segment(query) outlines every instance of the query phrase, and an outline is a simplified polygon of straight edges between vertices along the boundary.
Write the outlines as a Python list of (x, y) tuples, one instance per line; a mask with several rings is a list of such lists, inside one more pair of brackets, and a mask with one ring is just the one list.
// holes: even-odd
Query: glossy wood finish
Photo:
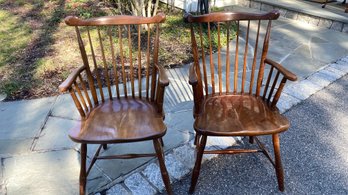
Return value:
[(284, 116), (280, 115), (278, 110), (273, 110), (265, 104), (262, 98), (257, 98), (253, 96), (245, 95), (217, 95), (215, 96), (207, 96), (205, 100), (202, 113), (196, 117), (194, 125), (195, 130), (200, 134), (205, 135), (214, 135), (218, 136), (222, 135), (231, 136), (251, 136), (272, 134), (284, 131), (289, 128), (289, 122)]
[[(65, 21), (67, 25), (74, 26), (82, 59), (83, 65), (72, 72), (69, 76), (59, 87), (61, 92), (69, 92), (82, 119), (78, 124), (69, 131), (69, 136), (72, 140), (81, 144), (80, 194), (85, 194), (87, 177), (97, 160), (120, 159), (125, 159), (145, 157), (158, 157), (162, 177), (168, 194), (172, 194), (169, 177), (164, 163), (163, 144), (162, 138), (166, 132), (166, 127), (164, 123), (163, 100), (165, 87), (169, 85), (169, 81), (165, 71), (158, 63), (158, 56), (160, 36), (160, 23), (164, 22), (165, 18), (164, 13), (150, 18), (131, 16), (113, 16), (94, 18), (86, 20), (82, 20), (75, 17), (67, 17)], [(126, 154), (105, 156), (99, 154), (102, 148), (106, 150), (108, 144), (116, 144), (141, 141), (153, 140), (155, 153)], [(100, 145), (86, 170), (87, 144), (100, 144)], [(145, 26), (148, 27), (146, 31), (142, 32)], [(146, 45), (146, 52), (142, 49)]]
[[(278, 134), (288, 129), (290, 124), (286, 117), (282, 116), (276, 106), (287, 80), (295, 81), (297, 77), (278, 63), (267, 58), (272, 22), (279, 17), (279, 12), (273, 11), (265, 14), (244, 13), (236, 12), (224, 12), (208, 14), (200, 16), (185, 15), (185, 21), (191, 24), (192, 53), (194, 58), (194, 62), (189, 71), (189, 82), (192, 86), (194, 95), (194, 128), (196, 132), (195, 142), (197, 153), (196, 162), (192, 175), (191, 186), (189, 192), (193, 194), (198, 178), (203, 154), (232, 154), (262, 152), (275, 167), (278, 180), (279, 190), (284, 191), (283, 172), (280, 155), (280, 146)], [(207, 136), (248, 136), (251, 144), (256, 143), (259, 149), (233, 149), (204, 151)], [(271, 157), (266, 148), (256, 136), (272, 135), (274, 144), (275, 162)], [(223, 54), (221, 46), (222, 38), (221, 32), (225, 31), (227, 38), (226, 42), (230, 42), (229, 38), (233, 27), (236, 32), (235, 42), (227, 45), (225, 63), (222, 59)], [(213, 43), (212, 33), (218, 37), (215, 46), (217, 57), (217, 64), (213, 63), (212, 47)], [(205, 64), (205, 51), (208, 47), (209, 51), (210, 67)], [(230, 58), (231, 47), (234, 47), (234, 51)], [(211, 28), (214, 21), (216, 28)], [(225, 68), (225, 75), (221, 72)], [(260, 40), (264, 40), (262, 46)]]
[(164, 123), (162, 114), (158, 113), (155, 104), (140, 99), (126, 98), (120, 98), (112, 101), (108, 100), (102, 104), (93, 109), (93, 111), (88, 115), (87, 119), (82, 121), (69, 132), (70, 138), (76, 142), (85, 143), (114, 143), (134, 141), (157, 138), (162, 137), (166, 131), (166, 127)]

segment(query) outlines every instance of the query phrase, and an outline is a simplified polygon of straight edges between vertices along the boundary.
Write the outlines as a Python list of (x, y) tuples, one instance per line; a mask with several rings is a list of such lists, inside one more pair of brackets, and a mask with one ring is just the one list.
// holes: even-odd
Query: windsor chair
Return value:
[[(68, 78), (59, 86), (61, 92), (70, 92), (71, 96), (82, 119), (80, 123), (69, 131), (69, 136), (73, 141), (81, 144), (80, 194), (85, 194), (87, 177), (96, 160), (109, 159), (125, 159), (157, 156), (163, 181), (167, 192), (171, 194), (170, 180), (164, 163), (163, 144), (162, 138), (166, 132), (166, 125), (164, 124), (163, 99), (165, 87), (169, 85), (169, 81), (163, 68), (158, 63), (160, 23), (165, 22), (165, 14), (159, 14), (151, 18), (131, 16), (109, 16), (83, 20), (70, 16), (65, 19), (66, 24), (75, 28), (83, 65), (72, 72)], [(154, 145), (155, 153), (139, 154), (129, 154), (105, 156), (100, 154), (101, 149), (107, 149), (107, 144), (116, 144), (141, 141), (152, 140)], [(89, 166), (86, 170), (87, 144), (100, 144)]]
[[(287, 80), (295, 81), (297, 77), (278, 63), (267, 58), (271, 29), (272, 20), (276, 20), (279, 16), (279, 12), (274, 11), (264, 14), (260, 14), (236, 12), (220, 12), (197, 16), (186, 14), (183, 19), (190, 24), (191, 39), (194, 62), (190, 68), (189, 75), (189, 82), (192, 86), (194, 95), (194, 118), (195, 142), (197, 154), (189, 192), (193, 193), (198, 180), (203, 154), (233, 154), (257, 152), (263, 152), (275, 167), (280, 192), (284, 190), (283, 171), (281, 162), (279, 133), (286, 131), (289, 127), (289, 121), (280, 114), (276, 106), (285, 84)], [(208, 136), (249, 136), (249, 143), (256, 141), (259, 149), (245, 149), (205, 150)], [(264, 145), (256, 136), (272, 135), (275, 160), (274, 162)], [(213, 51), (217, 51), (217, 63), (214, 63)], [(221, 46), (223, 41), (227, 44), (225, 49)], [(234, 32), (235, 40), (230, 41)]]

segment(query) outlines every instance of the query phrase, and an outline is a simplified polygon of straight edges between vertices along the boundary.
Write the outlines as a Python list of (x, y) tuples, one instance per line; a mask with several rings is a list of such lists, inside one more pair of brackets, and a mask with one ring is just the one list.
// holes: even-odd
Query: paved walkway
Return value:
[(269, 11), (275, 9), (280, 10), (281, 15), (288, 18), (301, 21), (315, 26), (319, 26), (325, 28), (331, 29), (336, 31), (348, 33), (348, 20), (347, 13), (344, 12), (345, 6), (341, 4), (342, 0), (332, 3), (331, 2), (327, 4), (326, 8), (322, 8), (320, 3), (317, 3), (310, 0), (239, 0), (238, 4), (245, 7), (252, 8), (260, 10)]
[[(281, 149), (285, 175), (285, 192), (281, 193), (277, 188), (277, 184), (275, 172), (272, 166), (263, 154), (258, 154), (222, 155), (206, 163), (202, 167), (201, 172), (196, 189), (195, 194), (299, 194), (348, 194), (348, 123), (347, 119), (348, 113), (348, 74), (340, 79), (291, 109), (284, 114), (291, 122), (291, 126), (289, 130), (281, 135)], [(190, 185), (191, 175), (188, 175), (172, 186), (174, 190), (174, 194), (187, 194)], [(269, 136), (259, 138), (265, 141), (267, 146), (272, 148), (271, 138)], [(240, 145), (250, 145), (247, 140), (243, 141)]]
[[(60, 96), (27, 101), (7, 102), (0, 103), (0, 194), (76, 194), (78, 190), (79, 160), (79, 147), (68, 139), (66, 131), (80, 119), (69, 95), (65, 94)], [(348, 52), (348, 36), (343, 33), (316, 27), (303, 23), (282, 18), (274, 24), (269, 56), (294, 72), (300, 77), (300, 81), (288, 86), (279, 104), (280, 110), (284, 112), (348, 72), (347, 66), (348, 58), (344, 58)], [(173, 182), (178, 180), (190, 172), (194, 159), (191, 141), (193, 137), (192, 98), (192, 91), (187, 82), (187, 67), (168, 70), (171, 84), (166, 92), (165, 103), (168, 132), (164, 138), (166, 154), (166, 163)], [(88, 189), (91, 194), (108, 189), (107, 193), (114, 193), (153, 194), (163, 189), (157, 164), (153, 157), (128, 160), (101, 161), (97, 162), (88, 179)], [(139, 151), (148, 152), (153, 151), (152, 142), (143, 142), (131, 145), (126, 144), (112, 146), (104, 153), (118, 153)], [(234, 144), (236, 140), (229, 138), (208, 140), (211, 147), (226, 147)], [(88, 148), (88, 154), (91, 158), (94, 146)], [(206, 156), (207, 160), (214, 156)]]

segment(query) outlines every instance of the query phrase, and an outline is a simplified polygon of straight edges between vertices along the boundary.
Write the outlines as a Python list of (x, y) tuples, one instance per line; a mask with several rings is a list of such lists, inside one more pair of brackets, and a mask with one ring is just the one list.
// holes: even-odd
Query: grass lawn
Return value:
[[(104, 1), (78, 0), (0, 0), (0, 38), (1, 42), (0, 53), (0, 93), (4, 93), (8, 96), (6, 100), (28, 99), (55, 95), (58, 94), (58, 85), (67, 77), (71, 70), (81, 65), (82, 63), (76, 39), (74, 28), (65, 25), (63, 19), (69, 15), (73, 15), (83, 18), (95, 17), (105, 15), (114, 15), (118, 13), (112, 8), (102, 3)], [(162, 9), (167, 16), (167, 20), (162, 26), (161, 36), (160, 59), (161, 64), (166, 67), (177, 67), (192, 61), (189, 29), (182, 19), (182, 11), (178, 10), (167, 13), (165, 8)]]

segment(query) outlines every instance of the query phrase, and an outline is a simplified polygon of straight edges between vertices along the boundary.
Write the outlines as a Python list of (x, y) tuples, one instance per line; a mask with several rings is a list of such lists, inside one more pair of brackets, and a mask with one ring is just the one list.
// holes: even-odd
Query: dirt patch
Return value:
[[(1, 51), (0, 58), (3, 64), (0, 64), (0, 93), (7, 93), (7, 101), (23, 99), (30, 99), (56, 95), (59, 94), (58, 87), (65, 79), (73, 69), (80, 66), (82, 62), (78, 48), (74, 30), (64, 24), (63, 19), (70, 14), (84, 18), (115, 14), (111, 8), (99, 1), (82, 1), (66, 0), (50, 1), (38, 0), (20, 1), (4, 0), (0, 2), (0, 17), (3, 12), (3, 18), (13, 18), (4, 31), (0, 31), (0, 38), (4, 37), (5, 43), (12, 48), (5, 51)], [(192, 61), (189, 40), (189, 34), (182, 21), (182, 15), (181, 10), (170, 14), (166, 13), (167, 17), (166, 24), (162, 25), (159, 63), (167, 68), (171, 68), (181, 66)], [(16, 35), (16, 37), (11, 37), (11, 35)], [(19, 28), (24, 28), (22, 29), (15, 31)]]

